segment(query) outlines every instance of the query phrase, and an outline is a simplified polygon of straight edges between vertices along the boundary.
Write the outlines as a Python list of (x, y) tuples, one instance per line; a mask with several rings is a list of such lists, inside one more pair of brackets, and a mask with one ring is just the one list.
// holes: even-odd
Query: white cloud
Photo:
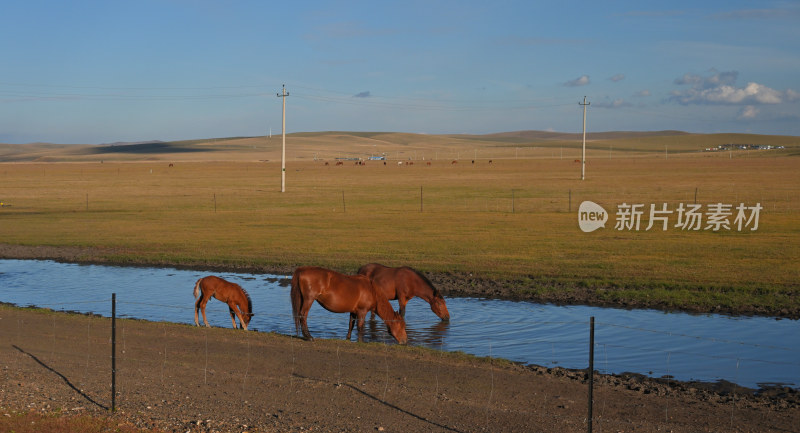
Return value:
[(800, 94), (792, 90), (780, 91), (755, 82), (750, 82), (744, 87), (737, 87), (735, 83), (739, 73), (735, 71), (728, 72), (718, 72), (708, 77), (703, 77), (691, 74), (686, 74), (682, 77), (675, 80), (675, 84), (692, 86), (690, 88), (682, 91), (677, 90), (672, 92), (670, 99), (684, 105), (699, 104), (744, 105), (777, 104), (800, 100)]
[(773, 20), (777, 19), (790, 20), (800, 17), (800, 10), (795, 6), (787, 5), (788, 7), (783, 8), (761, 9), (752, 9), (732, 10), (734, 11), (719, 13), (712, 16), (715, 18), (721, 19), (768, 20)]
[(583, 45), (592, 42), (588, 39), (569, 39), (547, 38), (530, 38), (514, 36), (496, 40), (497, 45), (518, 46), (547, 46), (570, 45)]
[(609, 80), (613, 82), (617, 82), (625, 79), (625, 75), (620, 73), (621, 74), (617, 74), (609, 78)]
[(651, 96), (651, 92), (650, 91), (645, 89), (646, 90), (637, 91), (634, 95), (634, 96), (639, 97), (646, 97)]
[(747, 120), (754, 119), (758, 115), (759, 111), (757, 108), (751, 105), (749, 105), (742, 108), (739, 113), (738, 118), (742, 120)]
[(687, 73), (682, 77), (675, 80), (675, 84), (684, 85), (691, 85), (695, 88), (706, 89), (720, 86), (721, 85), (731, 85), (735, 83), (738, 77), (738, 71), (729, 71), (727, 72), (718, 72), (709, 77), (702, 77), (698, 75)]
[(625, 13), (625, 16), (638, 17), (669, 17), (682, 16), (686, 14), (686, 12), (682, 10), (661, 10), (657, 11), (632, 11)]
[(590, 77), (587, 75), (582, 75), (581, 77), (565, 82), (563, 85), (567, 87), (578, 87), (588, 85), (590, 82)]
[(616, 108), (629, 107), (633, 105), (629, 103), (623, 99), (619, 98), (617, 99), (600, 101), (593, 105), (602, 108), (609, 108), (613, 109)]

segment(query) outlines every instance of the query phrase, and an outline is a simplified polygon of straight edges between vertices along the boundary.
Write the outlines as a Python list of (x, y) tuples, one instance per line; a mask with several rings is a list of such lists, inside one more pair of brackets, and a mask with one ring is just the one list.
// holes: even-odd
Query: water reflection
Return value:
[[(524, 363), (571, 368), (586, 368), (588, 361), (588, 322), (591, 315), (596, 317), (595, 368), (605, 373), (635, 372), (659, 377), (670, 376), (679, 380), (732, 381), (751, 388), (763, 383), (781, 383), (797, 388), (800, 381), (800, 321), (763, 318), (680, 314), (648, 310), (625, 310), (579, 306), (558, 306), (529, 303), (452, 297), (447, 301), (452, 320), (444, 323), (432, 313), (427, 303), (415, 298), (407, 304), (406, 319), (409, 344), (449, 351), (461, 351), (481, 356), (500, 357)], [(0, 260), (0, 302), (110, 315), (111, 292), (117, 292), (117, 316), (193, 324), (194, 318), (192, 290), (196, 279), (213, 273), (185, 270), (64, 264), (47, 261)], [(249, 328), (260, 331), (295, 335), (289, 296), (289, 281), (286, 276), (231, 273), (214, 273), (245, 288), (252, 297), (255, 313)], [(315, 338), (346, 338), (349, 315), (331, 313), (316, 304), (309, 311), (308, 326)], [(395, 344), (382, 320), (376, 319), (365, 324), (365, 341)], [(211, 326), (231, 327), (226, 304), (213, 300), (207, 305), (207, 315)]]

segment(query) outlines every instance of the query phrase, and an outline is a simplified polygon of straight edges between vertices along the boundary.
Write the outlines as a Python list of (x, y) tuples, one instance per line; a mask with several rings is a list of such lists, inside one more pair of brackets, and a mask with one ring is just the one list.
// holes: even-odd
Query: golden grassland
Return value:
[[(518, 134), (490, 136), (432, 136), (380, 133), (306, 133), (287, 136), (286, 192), (280, 193), (280, 136), (176, 142), (160, 145), (112, 146), (4, 146), (0, 150), (5, 159), (28, 162), (0, 163), (0, 244), (107, 247), (110, 260), (129, 262), (245, 266), (282, 268), (310, 264), (350, 271), (369, 261), (410, 265), (425, 271), (471, 273), (490, 278), (538, 279), (562, 285), (637, 287), (627, 297), (698, 297), (697, 302), (714, 302), (720, 297), (746, 302), (768, 293), (772, 302), (798, 304), (800, 244), (800, 139), (794, 137), (683, 134), (613, 135), (587, 143), (586, 180), (580, 181), (580, 143), (561, 137), (545, 139)], [(647, 229), (648, 215), (644, 216), (639, 230), (615, 230), (616, 207), (624, 203), (675, 207), (692, 203), (762, 206), (758, 228), (686, 231), (676, 227)], [(610, 215), (606, 227), (588, 234), (578, 230), (578, 205), (587, 199), (602, 205)], [(729, 143), (783, 145), (786, 149), (699, 152), (704, 148)], [(363, 158), (379, 154), (388, 155), (388, 162), (370, 161), (361, 167), (348, 160), (338, 167), (335, 158)]]

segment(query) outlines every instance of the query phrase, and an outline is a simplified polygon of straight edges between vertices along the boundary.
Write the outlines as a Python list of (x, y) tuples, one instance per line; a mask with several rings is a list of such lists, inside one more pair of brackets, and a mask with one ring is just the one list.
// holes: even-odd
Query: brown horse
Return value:
[(367, 277), (360, 275), (349, 276), (327, 269), (316, 267), (298, 267), (293, 274), (291, 284), (291, 299), (296, 330), (302, 329), (303, 339), (314, 340), (307, 328), (307, 316), (312, 305), (315, 300), (326, 310), (336, 313), (350, 313), (347, 340), (350, 340), (354, 324), (357, 320), (358, 342), (363, 341), (364, 322), (367, 312), (375, 310), (387, 325), (390, 334), (401, 344), (406, 344), (407, 338), (404, 319), (393, 308), (381, 291), (375, 288)]
[(414, 297), (419, 297), (429, 303), (432, 311), (443, 320), (447, 321), (450, 317), (445, 301), (440, 293), (426, 277), (414, 269), (405, 266), (394, 268), (375, 263), (371, 263), (361, 267), (357, 273), (369, 277), (375, 286), (382, 289), (384, 295), (390, 300), (398, 299), (400, 315), (404, 317), (406, 303)]
[[(209, 326), (206, 316), (205, 307), (212, 296), (221, 301), (227, 303), (232, 322), (233, 328), (238, 328), (234, 317), (238, 317), (240, 324), (245, 331), (253, 315), (252, 310), (252, 302), (246, 291), (237, 284), (229, 282), (221, 278), (214, 276), (208, 276), (198, 280), (195, 285), (194, 290), (194, 297), (197, 299), (195, 304), (195, 324), (199, 327), (198, 314), (198, 310), (202, 311), (203, 321), (208, 328)], [(202, 291), (202, 296), (198, 297)]]

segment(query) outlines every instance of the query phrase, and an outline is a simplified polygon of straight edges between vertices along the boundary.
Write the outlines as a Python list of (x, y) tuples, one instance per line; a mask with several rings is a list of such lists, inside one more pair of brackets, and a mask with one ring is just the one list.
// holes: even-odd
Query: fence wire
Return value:
[[(587, 421), (575, 401), (565, 402), (561, 396), (539, 392), (532, 388), (523, 405), (498, 409), (506, 387), (493, 362), (495, 341), (488, 340), (488, 362), (463, 367), (464, 386), (454, 386), (452, 380), (441, 380), (453, 373), (443, 351), (432, 358), (433, 378), (419, 370), (398, 373), (390, 345), (385, 344), (369, 372), (355, 372), (348, 368), (357, 355), (340, 345), (326, 346), (322, 352), (326, 360), (322, 364), (309, 362), (307, 356), (310, 346), (293, 338), (289, 340), (289, 351), (278, 351), (280, 335), (255, 333), (228, 334), (226, 330), (210, 328), (175, 328), (172, 324), (117, 320), (117, 399), (119, 407), (140, 408), (164, 408), (171, 403), (171, 391), (193, 382), (200, 391), (244, 401), (262, 385), (271, 384), (300, 393), (319, 386), (349, 389), (357, 394), (399, 407), (408, 393), (424, 392), (430, 395), (430, 408), (412, 413), (443, 430), (459, 430), (462, 421), (452, 401), (479, 409), (485, 416), (484, 430), (489, 430), (499, 416), (559, 423), (569, 426), (585, 426)], [(110, 353), (109, 323), (89, 319), (83, 326), (61, 327), (55, 318), (39, 331), (27, 324), (23, 315), (16, 320), (0, 320), (0, 337), (18, 347), (19, 352), (54, 371), (88, 403), (104, 409), (109, 407), (107, 375)], [(647, 402), (647, 410), (637, 418), (610, 418), (611, 403), (605, 400), (611, 390), (601, 381), (594, 398), (595, 412), (593, 419), (595, 430), (634, 429), (643, 425), (653, 430), (670, 425), (670, 415), (687, 409), (680, 398), (671, 397), (668, 389), (663, 400)], [(675, 355), (699, 358), (721, 358), (712, 354), (648, 348), (607, 342), (596, 342), (596, 366), (608, 365), (608, 350), (622, 350), (629, 354), (642, 352), (662, 354), (663, 363), (652, 370), (667, 377), (674, 373)], [(588, 339), (577, 337), (569, 340), (535, 339), (535, 343), (549, 344), (556, 359), (558, 345), (585, 346)], [(554, 325), (587, 326), (587, 321), (532, 321), (529, 326)], [(716, 421), (729, 428), (735, 418), (746, 414), (731, 402), (730, 418)], [(216, 338), (225, 334), (225, 351), (209, 348), (209, 334)], [(49, 303), (47, 308), (110, 302), (109, 300)], [(194, 309), (154, 303), (118, 302), (119, 305), (143, 305), (189, 311)], [(740, 362), (758, 362), (766, 364), (787, 364), (766, 359), (729, 358), (739, 368)], [(718, 338), (679, 334), (678, 338), (715, 342)], [(602, 326), (631, 328), (644, 333), (664, 332), (602, 322)], [(582, 373), (573, 377), (577, 386), (584, 386)], [(145, 383), (158, 383), (160, 390), (142, 388)], [(408, 377), (423, 381), (424, 385), (410, 386)], [(269, 404), (277, 404), (286, 395), (275, 395)], [(154, 341), (150, 337), (154, 325), (159, 339)], [(727, 339), (724, 343), (749, 344)], [(330, 405), (337, 407), (341, 403), (334, 399)], [(320, 347), (314, 345), (314, 354), (318, 355)], [(290, 321), (291, 314), (281, 317)], [(56, 345), (67, 340), (69, 345)]]

